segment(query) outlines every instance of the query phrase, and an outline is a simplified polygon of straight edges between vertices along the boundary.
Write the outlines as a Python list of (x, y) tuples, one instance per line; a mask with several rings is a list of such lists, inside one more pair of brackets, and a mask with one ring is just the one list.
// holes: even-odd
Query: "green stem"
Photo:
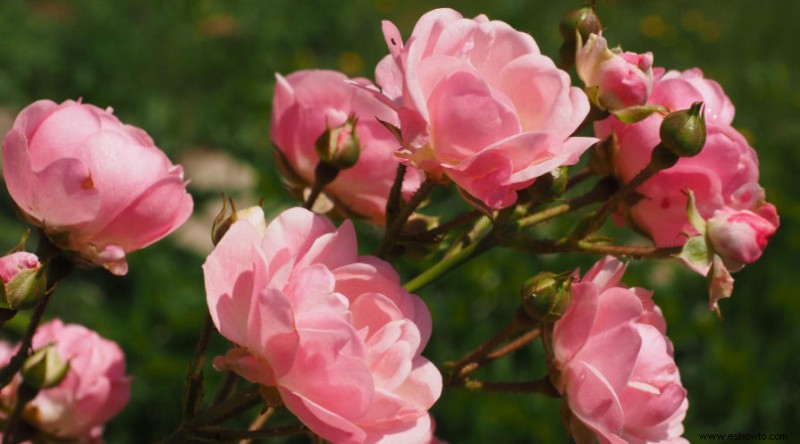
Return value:
[(3, 435), (2, 444), (10, 444), (20, 442), (22, 439), (17, 439), (18, 429), (22, 419), (22, 415), (25, 405), (34, 399), (40, 390), (23, 382), (18, 388), (17, 397), (17, 401), (6, 425)]
[(387, 215), (387, 229), (376, 254), (378, 257), (385, 258), (395, 243), (401, 231), (407, 220), (411, 215), (424, 200), (432, 190), (435, 184), (432, 180), (425, 180), (420, 187), (407, 203), (403, 207), (394, 219), (390, 221)]
[(20, 343), (20, 347), (16, 353), (11, 359), (7, 365), (0, 370), (0, 388), (4, 387), (10, 383), (14, 376), (21, 368), (28, 356), (30, 352), (33, 336), (40, 322), (46, 307), (51, 297), (52, 292), (48, 291), (44, 299), (36, 306), (32, 315), (26, 331)]
[(320, 161), (315, 168), (315, 178), (309, 195), (303, 205), (303, 208), (310, 210), (325, 187), (338, 177), (339, 169), (329, 164)]
[(413, 294), (450, 271), (498, 245), (497, 239), (493, 236), (486, 236), (480, 240), (471, 244), (457, 252), (444, 258), (405, 284), (404, 288)]
[(461, 388), (473, 391), (508, 393), (538, 393), (549, 397), (558, 398), (561, 396), (547, 377), (538, 380), (521, 382), (491, 382), (472, 380), (464, 380), (460, 385), (450, 386), (453, 388)]

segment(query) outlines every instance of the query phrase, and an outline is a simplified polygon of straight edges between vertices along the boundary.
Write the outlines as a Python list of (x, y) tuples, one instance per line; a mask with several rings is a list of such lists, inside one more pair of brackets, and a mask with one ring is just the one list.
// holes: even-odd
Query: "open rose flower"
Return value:
[[(64, 441), (97, 444), (102, 442), (103, 425), (120, 412), (130, 398), (130, 379), (125, 373), (125, 361), (123, 353), (117, 344), (80, 325), (64, 323), (57, 318), (39, 327), (32, 341), (32, 348), (36, 350), (53, 343), (60, 359), (71, 366), (64, 379), (55, 387), (42, 389), (23, 411), (23, 419), (42, 433), (43, 442), (60, 442)], [(16, 389), (20, 381), (16, 379), (11, 385), (0, 392), (0, 403), (9, 408), (15, 403)], [(0, 356), (6, 364), (11, 357), (11, 353), (3, 352)]]
[(22, 110), (3, 140), (3, 174), (8, 189), (20, 212), (27, 221), (44, 229), (51, 241), (60, 248), (73, 251), (83, 263), (102, 266), (121, 276), (127, 272), (126, 254), (156, 242), (180, 226), (192, 212), (192, 199), (186, 191), (181, 167), (173, 165), (145, 132), (135, 127), (122, 124), (111, 111), (69, 100), (60, 104), (41, 99)]
[(576, 61), (576, 71), (588, 89), (592, 91), (589, 96), (594, 96), (598, 105), (604, 109), (614, 111), (635, 106), (642, 106), (646, 104), (652, 89), (653, 79), (652, 65), (653, 61), (652, 53), (638, 54), (630, 52), (623, 52), (620, 48), (609, 49), (607, 42), (601, 35), (591, 34), (585, 44), (581, 45), (577, 52)]
[(390, 265), (374, 257), (358, 257), (354, 228), (348, 220), (338, 230), (325, 218), (298, 207), (282, 213), (266, 227), (264, 222), (253, 224), (253, 218), (242, 219), (233, 224), (207, 259), (204, 269), (208, 306), (214, 323), (222, 335), (237, 346), (213, 362), (217, 369), (233, 371), (252, 382), (277, 389), (281, 402), (315, 433), (333, 443), (367, 443), (386, 442), (419, 443), (432, 432), (428, 410), (440, 395), (443, 381), (436, 367), (420, 354), (431, 334), (431, 320), (427, 307), (420, 299), (404, 290)]
[[(323, 70), (306, 70), (293, 73), (285, 77), (277, 75), (271, 125), (271, 135), (273, 142), (282, 155), (284, 172), (289, 180), (300, 179), (293, 186), (303, 189), (312, 187), (315, 180), (315, 169), (320, 160), (314, 145), (326, 128), (335, 128), (345, 123), (350, 115), (357, 118), (356, 131), (360, 147), (359, 159), (352, 167), (340, 170), (335, 179), (324, 188), (325, 196), (348, 214), (364, 217), (377, 224), (383, 224), (385, 217), (385, 208), (394, 179), (398, 161), (393, 154), (399, 145), (397, 139), (378, 119), (392, 125), (398, 125), (397, 112), (364, 88), (375, 88), (365, 79), (350, 80), (340, 72)], [(420, 186), (421, 172), (408, 169), (403, 186), (403, 193), (408, 196)]]
[[(707, 136), (705, 145), (699, 155), (681, 158), (675, 166), (657, 173), (636, 190), (644, 197), (632, 206), (623, 209), (618, 221), (626, 220), (660, 247), (683, 245), (690, 236), (697, 234), (687, 218), (687, 195), (689, 190), (694, 194), (698, 211), (704, 220), (712, 217), (714, 212), (726, 206), (739, 210), (754, 210), (764, 204), (763, 191), (758, 185), (758, 162), (756, 154), (741, 134), (731, 126), (734, 115), (733, 105), (716, 82), (704, 78), (699, 69), (693, 69), (682, 72), (658, 70), (649, 104), (662, 106), (673, 111), (689, 108), (693, 102), (704, 101)], [(624, 124), (613, 116), (595, 125), (596, 135), (605, 138), (613, 132), (618, 139), (618, 150), (614, 158), (615, 173), (621, 181), (628, 182), (649, 162), (652, 149), (660, 142), (659, 129), (664, 117), (657, 113), (635, 124)]]
[(564, 396), (569, 410), (566, 422), (574, 438), (580, 444), (593, 442), (621, 444), (684, 443), (682, 422), (689, 404), (673, 357), (672, 344), (665, 335), (666, 323), (658, 307), (653, 303), (651, 292), (638, 288), (625, 288), (618, 284), (626, 266), (612, 257), (606, 257), (593, 266), (581, 280), (572, 284), (572, 302), (564, 316), (555, 323), (553, 334), (554, 361), (556, 386)]
[(427, 13), (420, 18), (405, 46), (396, 27), (389, 22), (384, 22), (383, 29), (391, 54), (381, 61), (376, 70), (376, 78), (384, 93), (396, 101), (405, 145), (399, 155), (435, 179), (448, 177), (461, 189), (487, 206), (496, 209), (511, 206), (516, 200), (516, 191), (528, 187), (538, 177), (564, 165), (572, 165), (596, 139), (570, 137), (588, 113), (589, 103), (583, 91), (570, 85), (569, 75), (557, 68), (551, 59), (541, 54), (536, 43), (530, 35), (515, 30), (504, 22), (490, 21), (483, 15), (468, 20), (452, 9), (438, 9)]

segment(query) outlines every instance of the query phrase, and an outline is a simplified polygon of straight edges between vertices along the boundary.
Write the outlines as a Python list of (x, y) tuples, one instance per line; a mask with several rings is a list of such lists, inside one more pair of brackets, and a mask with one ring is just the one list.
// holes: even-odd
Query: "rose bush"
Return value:
[(234, 223), (204, 264), (207, 300), (212, 319), (221, 334), (237, 346), (213, 362), (217, 369), (233, 371), (248, 380), (263, 386), (276, 388), (282, 403), (316, 434), (336, 443), (419, 442), (432, 431), (428, 410), (440, 394), (442, 387), (441, 375), (434, 365), (420, 354), (431, 334), (431, 320), (427, 307), (418, 297), (405, 291), (391, 266), (375, 257), (358, 257), (354, 228), (348, 220), (337, 230), (327, 219), (300, 208), (284, 211), (267, 226), (263, 219), (254, 225), (253, 214)]
[(589, 111), (589, 104), (585, 94), (578, 88), (570, 86), (569, 74), (557, 68), (551, 59), (541, 54), (536, 43), (530, 35), (515, 30), (504, 22), (490, 21), (483, 15), (468, 20), (452, 9), (439, 9), (423, 14), (404, 46), (396, 26), (384, 21), (384, 34), (391, 54), (382, 60), (376, 69), (376, 78), (384, 93), (396, 102), (404, 144), (399, 155), (435, 179), (450, 178), (461, 189), (487, 206), (496, 209), (511, 206), (516, 200), (516, 191), (531, 185), (538, 177), (560, 166), (574, 164), (585, 150), (596, 141), (592, 138), (571, 137)]
[[(271, 138), (290, 171), (284, 171), (291, 182), (293, 176), (299, 176), (300, 182), (297, 186), (301, 189), (311, 187), (315, 179), (315, 168), (320, 160), (315, 148), (316, 139), (328, 128), (333, 128), (343, 124), (351, 114), (357, 118), (356, 130), (360, 144), (360, 154), (354, 166), (340, 171), (333, 182), (324, 188), (325, 195), (347, 213), (362, 216), (377, 224), (382, 224), (385, 218), (386, 202), (394, 179), (398, 161), (393, 154), (399, 144), (395, 136), (378, 119), (392, 125), (398, 124), (396, 111), (367, 90), (375, 87), (366, 79), (349, 79), (341, 72), (322, 70), (307, 70), (293, 73), (285, 77), (277, 75), (271, 121)], [(419, 187), (422, 175), (417, 170), (409, 169), (406, 174), (402, 192), (408, 196)]]
[(10, 194), (24, 218), (29, 222), (44, 229), (51, 241), (59, 247), (74, 252), (81, 262), (105, 267), (115, 274), (124, 275), (127, 271), (126, 254), (152, 244), (176, 229), (189, 217), (193, 206), (192, 199), (186, 191), (181, 167), (173, 165), (147, 134), (139, 128), (123, 124), (108, 110), (73, 101), (57, 104), (49, 100), (40, 100), (21, 110), (3, 141), (3, 175)]
[(554, 324), (553, 337), (555, 385), (564, 396), (569, 412), (567, 423), (576, 442), (589, 443), (599, 439), (600, 443), (684, 443), (682, 422), (689, 404), (673, 357), (672, 344), (665, 335), (666, 324), (660, 310), (652, 301), (652, 293), (643, 289), (622, 287), (619, 282), (626, 265), (609, 256), (596, 263), (580, 280), (572, 283), (572, 302), (563, 317)]

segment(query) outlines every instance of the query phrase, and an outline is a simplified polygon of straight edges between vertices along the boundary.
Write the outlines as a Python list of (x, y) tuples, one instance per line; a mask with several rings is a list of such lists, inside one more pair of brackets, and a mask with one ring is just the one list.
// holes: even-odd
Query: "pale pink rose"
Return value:
[(435, 179), (448, 177), (464, 191), (491, 208), (506, 208), (516, 202), (516, 191), (527, 187), (539, 177), (560, 166), (573, 164), (596, 139), (571, 137), (589, 111), (589, 102), (581, 89), (571, 86), (568, 74), (558, 69), (551, 59), (541, 54), (533, 38), (500, 21), (490, 21), (483, 15), (468, 20), (452, 9), (436, 9), (420, 17), (405, 46), (396, 27), (390, 22), (383, 22), (384, 34), (391, 53), (376, 67), (376, 78), (384, 93), (393, 98), (399, 109), (400, 125), (405, 144), (399, 155)]
[(740, 269), (746, 264), (753, 263), (760, 257), (770, 238), (775, 232), (780, 224), (775, 207), (770, 204), (764, 204), (756, 212), (748, 210), (736, 210), (726, 207), (716, 211), (708, 221), (707, 230), (707, 235), (714, 252), (720, 256), (729, 272), (734, 272)]
[[(398, 122), (396, 111), (366, 89), (375, 87), (365, 79), (350, 80), (340, 72), (323, 70), (306, 70), (293, 73), (285, 77), (277, 75), (271, 122), (271, 137), (277, 149), (281, 152), (294, 174), (298, 175), (309, 189), (315, 181), (315, 169), (319, 161), (315, 146), (316, 139), (328, 128), (334, 128), (344, 123), (351, 114), (358, 118), (356, 129), (361, 149), (358, 160), (354, 166), (340, 171), (334, 181), (324, 188), (325, 195), (348, 213), (364, 217), (377, 224), (383, 224), (385, 217), (385, 208), (399, 162), (393, 154), (400, 144), (396, 138), (378, 119), (396, 126)], [(406, 174), (402, 190), (407, 197), (419, 187), (422, 177), (420, 172), (410, 169)]]
[(595, 441), (584, 432), (588, 429), (602, 443), (684, 443), (682, 422), (689, 404), (673, 357), (672, 344), (665, 335), (666, 324), (660, 310), (652, 301), (652, 293), (640, 288), (625, 288), (618, 284), (626, 266), (612, 257), (606, 257), (593, 266), (581, 280), (572, 284), (572, 302), (566, 313), (553, 327), (553, 344), (557, 388), (564, 395), (571, 414), (567, 422), (578, 443)]
[(41, 265), (37, 256), (32, 253), (22, 251), (9, 254), (0, 258), (0, 279), (6, 284), (20, 272), (20, 271), (34, 269), (38, 269)]
[(652, 89), (653, 79), (653, 58), (652, 53), (638, 54), (630, 52), (622, 52), (620, 48), (609, 49), (607, 42), (601, 35), (591, 34), (586, 43), (579, 48), (576, 57), (576, 71), (588, 89), (596, 89), (590, 96), (595, 94), (599, 105), (605, 109), (613, 111), (635, 106), (641, 106), (646, 104)]
[[(69, 361), (70, 368), (64, 380), (55, 387), (44, 389), (25, 407), (23, 414), (25, 421), (56, 441), (65, 440), (96, 444), (102, 443), (103, 425), (120, 412), (130, 397), (130, 377), (126, 376), (124, 355), (116, 343), (100, 337), (97, 333), (75, 324), (67, 324), (55, 319), (39, 327), (32, 340), (32, 348), (36, 350), (54, 342), (57, 352), (62, 361)], [(16, 390), (21, 381), (18, 376), (0, 394), (0, 403), (10, 410), (16, 402)], [(0, 364), (7, 364), (14, 352), (5, 343), (0, 342)]]
[[(753, 209), (763, 204), (763, 192), (758, 185), (758, 160), (755, 152), (740, 133), (731, 126), (734, 114), (733, 106), (717, 82), (703, 78), (701, 70), (693, 69), (682, 72), (672, 71), (663, 74), (663, 70), (658, 69), (649, 104), (663, 106), (673, 111), (689, 108), (693, 102), (704, 101), (707, 139), (703, 149), (697, 156), (681, 158), (675, 166), (657, 173), (638, 188), (637, 192), (644, 196), (638, 203), (622, 211), (618, 221), (625, 219), (661, 247), (682, 245), (688, 237), (697, 234), (687, 218), (687, 191), (693, 191), (700, 215), (706, 220), (725, 205), (738, 209)], [(660, 141), (659, 129), (664, 116), (657, 113), (635, 124), (624, 124), (613, 116), (594, 125), (597, 136), (603, 138), (614, 132), (619, 140), (619, 149), (614, 157), (615, 173), (622, 182), (628, 182), (649, 163), (652, 150)]]
[(419, 443), (430, 434), (431, 423), (428, 410), (439, 397), (442, 387), (441, 375), (434, 365), (420, 354), (431, 334), (431, 317), (423, 301), (404, 290), (390, 264), (373, 257), (358, 256), (355, 232), (349, 220), (337, 229), (325, 218), (298, 207), (281, 213), (263, 232), (248, 219), (235, 222), (203, 265), (209, 312), (219, 332), (237, 346), (222, 357), (217, 357), (213, 363), (218, 370), (230, 370), (255, 383), (276, 388), (284, 405), (314, 432), (333, 443), (374, 443), (378, 442)]
[(186, 191), (181, 167), (173, 165), (147, 134), (139, 128), (122, 124), (110, 111), (68, 100), (60, 104), (41, 99), (22, 110), (3, 140), (3, 173), (9, 192), (26, 221), (45, 229), (52, 242), (61, 248), (74, 251), (83, 262), (102, 266), (119, 275), (127, 273), (126, 254), (152, 244), (177, 228), (188, 218), (192, 210), (192, 199)]

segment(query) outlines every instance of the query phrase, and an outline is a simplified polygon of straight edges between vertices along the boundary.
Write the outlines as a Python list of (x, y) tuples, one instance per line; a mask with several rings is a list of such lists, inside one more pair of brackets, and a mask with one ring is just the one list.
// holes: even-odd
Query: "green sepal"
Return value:
[(617, 110), (610, 110), (610, 112), (622, 122), (628, 124), (635, 123), (645, 119), (654, 113), (666, 113), (670, 110), (662, 106), (656, 105), (643, 105), (639, 106), (633, 106)]

